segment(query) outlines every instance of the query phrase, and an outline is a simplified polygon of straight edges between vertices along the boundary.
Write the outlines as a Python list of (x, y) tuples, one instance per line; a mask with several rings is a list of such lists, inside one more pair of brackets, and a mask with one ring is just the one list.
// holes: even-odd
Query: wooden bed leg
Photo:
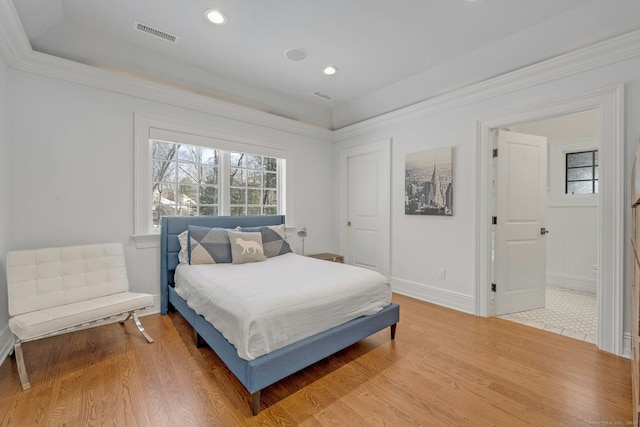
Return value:
[(194, 329), (194, 333), (195, 347), (198, 348), (203, 347), (205, 344), (205, 342), (198, 332)]
[(251, 407), (252, 415), (255, 416), (259, 413), (260, 409), (260, 399), (261, 391), (259, 390), (251, 394), (250, 398), (251, 400)]
[(397, 324), (394, 324), (390, 326), (391, 336), (392, 341), (394, 339), (395, 339), (396, 328)]

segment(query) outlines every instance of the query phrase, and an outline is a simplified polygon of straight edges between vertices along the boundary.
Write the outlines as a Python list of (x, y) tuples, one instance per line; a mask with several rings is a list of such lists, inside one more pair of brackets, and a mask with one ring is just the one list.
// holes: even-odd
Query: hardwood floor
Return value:
[(515, 426), (524, 425), (557, 426), (626, 425), (631, 418), (630, 361), (598, 350), (595, 345), (496, 318), (480, 318), (395, 294), (394, 301), (401, 305), (401, 319), (393, 342), (387, 329), (262, 391), (261, 413), (251, 417), (247, 392), (209, 348), (194, 348), (192, 330), (179, 314), (146, 316), (141, 321), (155, 342), (148, 345), (133, 323), (108, 325), (25, 344), (23, 348), (33, 389), (22, 392), (14, 359), (8, 357), (0, 367), (0, 420), (2, 426), (232, 426), (243, 425), (367, 426), (376, 425), (399, 426)]

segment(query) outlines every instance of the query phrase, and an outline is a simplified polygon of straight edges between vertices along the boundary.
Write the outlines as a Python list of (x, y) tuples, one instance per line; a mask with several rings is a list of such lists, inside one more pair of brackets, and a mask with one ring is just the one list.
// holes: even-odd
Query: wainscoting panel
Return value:
[(547, 236), (547, 279), (551, 281), (549, 284), (586, 291), (596, 292), (598, 229), (597, 206), (547, 206), (547, 229), (551, 231)]

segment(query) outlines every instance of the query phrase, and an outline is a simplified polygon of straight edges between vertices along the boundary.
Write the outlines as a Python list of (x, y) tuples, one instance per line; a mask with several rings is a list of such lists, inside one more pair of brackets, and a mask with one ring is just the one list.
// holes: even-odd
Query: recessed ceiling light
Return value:
[(327, 66), (323, 69), (323, 73), (326, 75), (333, 75), (337, 73), (338, 72), (338, 68), (334, 66), (330, 65), (328, 66)]
[(212, 23), (219, 25), (225, 24), (227, 20), (226, 16), (221, 12), (219, 10), (213, 9), (209, 9), (205, 11), (205, 18)]

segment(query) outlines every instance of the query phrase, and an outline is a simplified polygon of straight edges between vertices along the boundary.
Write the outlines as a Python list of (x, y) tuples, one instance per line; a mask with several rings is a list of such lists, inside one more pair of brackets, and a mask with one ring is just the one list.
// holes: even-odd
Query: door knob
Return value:
[(542, 227), (540, 230), (540, 234), (544, 236), (544, 235), (549, 234), (549, 230), (545, 229), (547, 228)]

